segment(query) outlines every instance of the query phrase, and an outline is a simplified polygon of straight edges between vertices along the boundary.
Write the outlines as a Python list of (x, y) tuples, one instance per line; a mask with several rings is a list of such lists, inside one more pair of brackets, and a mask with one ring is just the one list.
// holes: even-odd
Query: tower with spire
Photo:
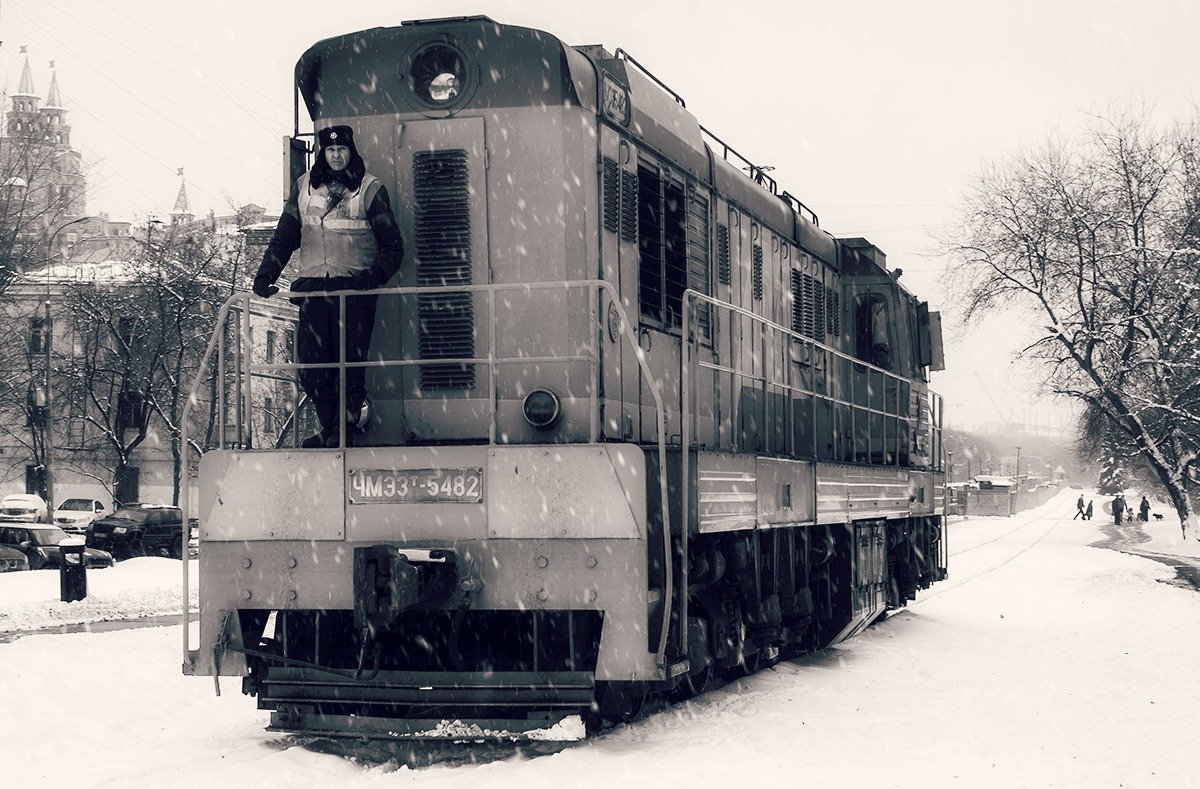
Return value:
[(10, 96), (11, 104), (6, 117), (5, 136), (0, 142), (5, 182), (31, 190), (26, 196), (51, 224), (82, 215), (86, 209), (86, 183), (83, 174), (82, 155), (71, 147), (71, 127), (68, 123), (54, 64), (50, 62), (51, 78), (44, 106), (36, 92), (32, 70), (26, 48), (20, 49), (25, 56), (18, 89)]
[(191, 223), (195, 217), (190, 208), (186, 190), (186, 183), (183, 177), (183, 168), (179, 168), (177, 173), (180, 178), (180, 185), (173, 209), (170, 213), (172, 225), (185, 225)]

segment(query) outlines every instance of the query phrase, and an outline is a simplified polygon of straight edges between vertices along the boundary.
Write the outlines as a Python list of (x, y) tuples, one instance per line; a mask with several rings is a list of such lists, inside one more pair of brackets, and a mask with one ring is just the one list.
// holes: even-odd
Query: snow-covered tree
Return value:
[(1049, 391), (1080, 401), (1132, 450), (1165, 491), (1184, 525), (1196, 525), (1195, 495), (1200, 471), (1200, 116), (1185, 124), (1156, 126), (1146, 110), (1120, 109), (1089, 119), (1077, 139), (1055, 139), (984, 169), (973, 181), (960, 207), (960, 220), (944, 242), (956, 261), (951, 287), (965, 298), (965, 319), (996, 310), (1029, 316), (1043, 329), (1026, 351), (1042, 362)]

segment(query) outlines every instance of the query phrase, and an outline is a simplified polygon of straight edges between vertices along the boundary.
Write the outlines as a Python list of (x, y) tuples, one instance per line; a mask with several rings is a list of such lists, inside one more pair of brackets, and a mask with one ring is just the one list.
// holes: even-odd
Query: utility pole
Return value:
[(1020, 476), (1020, 471), (1021, 449), (1020, 445), (1017, 445), (1016, 448), (1017, 453), (1016, 462), (1016, 478), (1019, 486)]
[(50, 235), (47, 241), (46, 284), (45, 317), (46, 334), (45, 349), (45, 405), (43, 463), (48, 514), (54, 510), (54, 497), (52, 467), (53, 449), (52, 349), (53, 345), (53, 328), (51, 304), (51, 275), (54, 258), (54, 240), (61, 231), (67, 227), (95, 218), (91, 216), (82, 216), (60, 225)]
[(45, 393), (46, 407), (43, 428), (44, 432), (43, 445), (43, 459), (45, 486), (47, 497), (47, 516), (54, 511), (54, 495), (52, 469), (53, 442), (52, 375), (52, 345), (53, 329), (51, 307), (49, 293), (44, 305), (45, 309), (46, 340), (45, 344)]

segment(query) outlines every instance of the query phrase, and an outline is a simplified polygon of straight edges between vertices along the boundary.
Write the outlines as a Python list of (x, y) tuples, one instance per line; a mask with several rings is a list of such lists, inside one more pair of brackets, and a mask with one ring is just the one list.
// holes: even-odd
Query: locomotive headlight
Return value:
[(553, 392), (545, 389), (538, 389), (529, 393), (524, 399), (523, 410), (526, 420), (534, 427), (540, 429), (547, 429), (557, 421), (561, 412), (561, 407), (559, 399)]
[(412, 57), (410, 73), (411, 87), (418, 98), (428, 105), (452, 105), (461, 95), (467, 75), (467, 59), (456, 47), (444, 42), (436, 42), (424, 46)]
[(453, 74), (443, 72), (433, 79), (430, 84), (429, 91), (430, 98), (435, 101), (443, 102), (448, 101), (456, 97), (459, 91), (459, 79)]

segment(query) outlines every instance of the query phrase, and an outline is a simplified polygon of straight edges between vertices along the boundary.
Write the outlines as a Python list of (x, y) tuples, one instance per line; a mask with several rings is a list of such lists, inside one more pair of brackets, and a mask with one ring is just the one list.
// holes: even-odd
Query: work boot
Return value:
[[(302, 448), (324, 448), (330, 446), (337, 446), (338, 441), (337, 428), (322, 428), (321, 431), (302, 440), (301, 445)], [(332, 435), (332, 445), (330, 442)]]
[[(352, 422), (347, 422), (346, 427), (346, 447), (354, 447), (361, 439), (365, 435), (365, 431)], [(334, 429), (325, 440), (324, 445), (327, 448), (336, 448), (339, 444), (339, 437), (337, 429)]]

